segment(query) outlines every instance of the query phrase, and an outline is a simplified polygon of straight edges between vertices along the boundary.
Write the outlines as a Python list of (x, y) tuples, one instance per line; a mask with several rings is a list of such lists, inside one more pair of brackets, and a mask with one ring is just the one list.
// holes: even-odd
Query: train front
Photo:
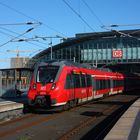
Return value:
[(54, 65), (44, 64), (46, 65), (41, 65), (37, 67), (34, 71), (30, 86), (30, 88), (28, 92), (28, 102), (30, 106), (48, 107), (50, 107), (55, 101), (54, 102), (52, 98), (51, 100), (51, 93), (56, 87), (56, 82), (58, 78), (59, 70), (60, 66)]

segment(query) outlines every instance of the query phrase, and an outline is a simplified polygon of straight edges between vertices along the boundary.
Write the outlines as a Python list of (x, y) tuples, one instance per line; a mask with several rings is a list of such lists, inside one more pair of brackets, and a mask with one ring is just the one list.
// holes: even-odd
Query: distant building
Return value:
[(26, 64), (27, 64), (30, 59), (31, 58), (25, 57), (14, 57), (16, 58), (11, 58), (10, 67), (13, 68), (24, 68)]

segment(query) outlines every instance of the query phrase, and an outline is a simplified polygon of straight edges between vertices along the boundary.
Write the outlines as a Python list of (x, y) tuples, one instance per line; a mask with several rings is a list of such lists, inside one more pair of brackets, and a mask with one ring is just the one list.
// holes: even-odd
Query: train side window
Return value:
[(65, 89), (70, 89), (74, 88), (74, 85), (73, 74), (67, 74), (66, 80), (65, 83), (65, 87), (64, 85)]
[(113, 88), (117, 87), (116, 86), (116, 82), (117, 81), (113, 80)]
[(105, 80), (105, 87), (107, 90), (108, 86), (108, 80)]
[(99, 80), (100, 84), (100, 89), (103, 89), (103, 80)]
[(74, 83), (75, 87), (74, 85), (75, 88), (80, 88), (81, 86), (80, 87), (81, 83), (80, 78), (80, 74), (76, 74), (72, 75), (74, 76)]
[(105, 80), (101, 80), (103, 81), (103, 88), (101, 89), (105, 89), (106, 87)]
[(113, 80), (113, 88), (117, 87), (116, 86), (116, 80)]
[(118, 80), (116, 80), (116, 87), (119, 87), (118, 82)]
[(112, 81), (108, 80), (108, 87), (109, 89), (111, 84), (109, 83)]
[(66, 78), (65, 85), (65, 89), (70, 89), (71, 88), (70, 83), (71, 83), (70, 74), (68, 74)]
[(124, 82), (125, 81), (121, 80), (121, 86), (124, 86)]
[(85, 77), (86, 79), (85, 75), (81, 74), (81, 86), (82, 88), (86, 87), (86, 80)]
[(96, 86), (97, 90), (99, 90), (101, 86), (101, 80), (96, 80)]
[(105, 89), (105, 80), (102, 80), (102, 89)]
[(96, 88), (98, 91), (99, 87), (99, 83), (97, 79), (96, 81)]
[(104, 89), (104, 80), (100, 80), (100, 88), (103, 89)]
[(92, 85), (92, 77), (90, 75), (86, 75), (87, 87), (91, 87)]

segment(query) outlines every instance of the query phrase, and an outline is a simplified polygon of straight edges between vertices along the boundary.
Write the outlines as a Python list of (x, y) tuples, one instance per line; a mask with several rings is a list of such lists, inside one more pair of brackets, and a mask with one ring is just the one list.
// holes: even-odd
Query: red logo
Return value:
[(123, 51), (121, 50), (113, 50), (112, 53), (112, 57), (115, 58), (122, 58), (123, 56)]

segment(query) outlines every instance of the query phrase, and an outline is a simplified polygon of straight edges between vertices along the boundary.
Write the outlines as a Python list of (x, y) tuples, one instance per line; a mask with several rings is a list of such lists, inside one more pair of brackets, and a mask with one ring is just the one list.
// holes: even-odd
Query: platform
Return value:
[(131, 105), (132, 106), (128, 108), (128, 109), (117, 122), (111, 130), (104, 139), (105, 140), (140, 140), (140, 100), (139, 98), (136, 102)]
[(22, 94), (20, 97), (12, 98), (0, 98), (0, 113), (13, 110), (23, 108), (24, 103), (27, 103), (27, 93)]

